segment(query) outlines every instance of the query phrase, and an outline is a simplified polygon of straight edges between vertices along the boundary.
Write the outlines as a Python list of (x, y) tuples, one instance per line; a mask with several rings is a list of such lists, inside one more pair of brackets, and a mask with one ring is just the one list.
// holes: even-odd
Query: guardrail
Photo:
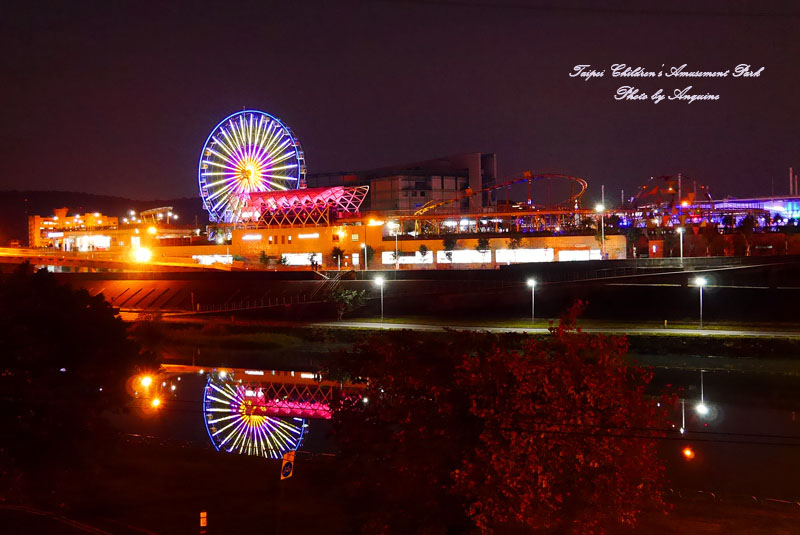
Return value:
[(196, 303), (196, 309), (193, 313), (199, 314), (208, 313), (229, 312), (280, 307), (296, 304), (302, 304), (319, 302), (321, 301), (309, 299), (304, 293), (295, 295), (283, 296), (273, 298), (249, 299), (245, 299), (237, 301), (231, 301), (219, 304), (206, 304)]

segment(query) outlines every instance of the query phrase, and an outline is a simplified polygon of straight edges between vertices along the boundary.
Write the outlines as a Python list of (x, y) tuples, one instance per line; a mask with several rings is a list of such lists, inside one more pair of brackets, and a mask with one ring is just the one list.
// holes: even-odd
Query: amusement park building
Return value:
[[(462, 226), (462, 234), (456, 236), (455, 248), (449, 251), (445, 250), (443, 236), (415, 236), (408, 233), (396, 236), (390, 221), (363, 218), (340, 221), (332, 225), (300, 228), (239, 229), (233, 231), (229, 247), (230, 253), (244, 257), (257, 258), (263, 253), (268, 258), (276, 260), (282, 259), (290, 265), (310, 265), (312, 254), (316, 263), (325, 267), (338, 267), (337, 259), (332, 256), (333, 248), (338, 247), (342, 252), (341, 267), (364, 267), (364, 252), (368, 246), (375, 254), (366, 266), (373, 269), (399, 266), (414, 267), (446, 267), (458, 265), (465, 267), (492, 267), (496, 265), (523, 262), (540, 262), (601, 259), (600, 241), (592, 235), (573, 236), (559, 235), (525, 237), (516, 249), (509, 248), (509, 235), (491, 232), (478, 233), (472, 219), (469, 225)], [(606, 236), (606, 253), (610, 259), (626, 258), (626, 245), (624, 235)], [(482, 237), (487, 240), (485, 251), (476, 250)], [(463, 215), (462, 221), (475, 216)], [(423, 256), (421, 246), (429, 251)]]
[(104, 215), (98, 212), (92, 213), (76, 214), (72, 216), (68, 216), (68, 208), (64, 207), (53, 210), (55, 215), (45, 216), (33, 215), (28, 217), (28, 245), (33, 248), (54, 247), (63, 239), (66, 233), (73, 232), (83, 233), (87, 231), (104, 230), (112, 230), (117, 229), (119, 222), (118, 218)]
[[(332, 269), (342, 268), (375, 269), (399, 267), (408, 268), (491, 268), (501, 264), (601, 259), (600, 241), (593, 235), (560, 235), (552, 233), (523, 233), (520, 242), (512, 249), (510, 245), (512, 219), (490, 216), (494, 223), (483, 214), (465, 213), (458, 216), (426, 216), (437, 228), (422, 236), (413, 230), (421, 222), (410, 216), (377, 219), (388, 214), (373, 212), (338, 218), (329, 215), (316, 221), (290, 222), (232, 227), (221, 242), (210, 242), (198, 229), (160, 223), (122, 224), (117, 228), (65, 229), (50, 247), (72, 253), (91, 253), (93, 258), (127, 260), (133, 257), (137, 249), (146, 248), (152, 253), (151, 261), (187, 264), (230, 264), (258, 266), (266, 259), (270, 268), (279, 268), (282, 262), (290, 266), (309, 266), (313, 261), (321, 267)], [(616, 235), (606, 237), (606, 253), (609, 259), (625, 258), (625, 237)], [(455, 238), (454, 249), (445, 251), (444, 239), (447, 235)], [(340, 260), (333, 256), (334, 247), (343, 251)], [(486, 240), (485, 251), (477, 250), (481, 238)], [(365, 266), (364, 253), (368, 250), (373, 253)], [(420, 249), (429, 251), (423, 256)]]
[(699, 207), (704, 209), (729, 210), (738, 210), (742, 211), (751, 210), (763, 211), (768, 213), (773, 217), (780, 216), (786, 219), (795, 219), (800, 218), (800, 197), (795, 196), (776, 196), (757, 198), (727, 198), (710, 202), (697, 203)]
[[(496, 158), (495, 153), (469, 153), (366, 171), (311, 174), (306, 178), (310, 188), (338, 186), (369, 186), (369, 194), (364, 203), (363, 210), (388, 211), (413, 211), (431, 201), (451, 199), (468, 189), (479, 191), (494, 183), (497, 179)], [(467, 211), (473, 210), (478, 211), (492, 204), (490, 195), (484, 194), (464, 199), (457, 208)]]

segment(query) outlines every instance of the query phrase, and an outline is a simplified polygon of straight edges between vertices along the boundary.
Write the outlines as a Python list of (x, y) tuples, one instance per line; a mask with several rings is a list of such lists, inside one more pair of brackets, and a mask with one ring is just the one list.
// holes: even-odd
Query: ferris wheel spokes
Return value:
[(204, 394), (204, 412), (208, 435), (216, 449), (232, 453), (258, 455), (270, 458), (280, 458), (286, 451), (295, 450), (300, 446), (305, 433), (306, 424), (304, 418), (288, 418), (270, 415), (267, 408), (269, 402), (260, 387), (224, 380), (216, 379), (209, 375)]
[(233, 114), (221, 121), (209, 136), (201, 154), (198, 177), (203, 202), (213, 221), (236, 222), (240, 219), (240, 208), (243, 204), (243, 200), (249, 193), (294, 189), (302, 183), (305, 174), (304, 157), (298, 141), (287, 127), (276, 118), (263, 112), (252, 110), (247, 110)]

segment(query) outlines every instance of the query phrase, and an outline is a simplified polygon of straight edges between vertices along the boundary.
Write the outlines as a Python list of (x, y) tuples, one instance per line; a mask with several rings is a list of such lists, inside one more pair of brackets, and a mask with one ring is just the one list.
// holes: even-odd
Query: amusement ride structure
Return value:
[(316, 225), (329, 224), (331, 215), (341, 216), (356, 215), (369, 190), (369, 186), (320, 188), (307, 189), (305, 183), (306, 171), (304, 154), (299, 141), (288, 126), (272, 115), (258, 110), (244, 110), (226, 117), (214, 128), (204, 144), (198, 166), (198, 181), (202, 200), (211, 222), (250, 228), (266, 226)]
[(214, 128), (204, 144), (198, 166), (198, 183), (204, 207), (208, 212), (211, 222), (232, 223), (241, 219), (245, 201), (249, 193), (255, 193), (296, 189), (303, 185), (306, 172), (304, 154), (299, 142), (288, 126), (272, 115), (258, 110), (244, 110), (226, 117)]
[(588, 183), (582, 178), (569, 175), (551, 173), (541, 174), (535, 174), (530, 171), (526, 171), (520, 176), (512, 178), (501, 183), (491, 185), (476, 192), (470, 189), (465, 190), (461, 195), (448, 199), (430, 201), (417, 210), (414, 215), (419, 216), (456, 203), (474, 196), (493, 192), (504, 188), (508, 193), (513, 185), (523, 183), (528, 183), (528, 204), (532, 205), (530, 190), (533, 183), (538, 181), (563, 180), (576, 184), (580, 189), (576, 192), (572, 191), (568, 198), (556, 204), (555, 208), (578, 208), (580, 200), (588, 188)]
[(650, 207), (671, 209), (678, 206), (685, 207), (695, 205), (701, 202), (706, 203), (713, 203), (713, 200), (706, 186), (688, 177), (679, 174), (663, 176), (652, 177), (638, 189), (636, 196), (632, 199), (631, 204), (633, 208), (643, 208)]

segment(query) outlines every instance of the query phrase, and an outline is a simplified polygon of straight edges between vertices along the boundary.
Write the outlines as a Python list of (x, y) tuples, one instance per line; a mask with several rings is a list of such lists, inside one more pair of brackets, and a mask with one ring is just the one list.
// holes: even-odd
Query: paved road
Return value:
[[(658, 335), (669, 334), (697, 336), (737, 336), (760, 337), (800, 338), (800, 331), (779, 331), (703, 329), (671, 328), (628, 328), (622, 326), (618, 327), (598, 328), (582, 328), (582, 332), (593, 333)], [(330, 322), (314, 323), (313, 326), (322, 327), (355, 328), (390, 330), (399, 330), (406, 329), (424, 331), (442, 331), (446, 329), (458, 330), (494, 332), (500, 333), (505, 332), (539, 334), (544, 334), (548, 333), (548, 328), (529, 328), (482, 326), (441, 325), (406, 323), (352, 322), (344, 321), (342, 322)]]

